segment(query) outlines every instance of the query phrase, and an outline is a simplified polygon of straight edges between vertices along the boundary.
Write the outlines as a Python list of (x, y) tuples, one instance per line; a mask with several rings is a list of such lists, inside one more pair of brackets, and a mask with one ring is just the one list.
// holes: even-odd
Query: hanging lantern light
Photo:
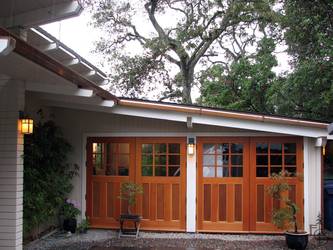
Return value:
[(33, 132), (33, 119), (30, 118), (23, 115), (23, 112), (20, 112), (19, 127), (21, 133), (24, 134), (32, 134)]
[(188, 155), (192, 155), (194, 154), (195, 140), (195, 139), (190, 137), (189, 139), (188, 137), (188, 143), (187, 147)]

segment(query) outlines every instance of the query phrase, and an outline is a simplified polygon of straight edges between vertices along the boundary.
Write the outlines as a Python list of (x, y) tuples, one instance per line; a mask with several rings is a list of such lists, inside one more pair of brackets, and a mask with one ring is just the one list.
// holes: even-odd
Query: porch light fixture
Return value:
[(20, 111), (19, 128), (21, 133), (24, 134), (32, 134), (33, 132), (33, 119), (30, 118), (24, 115), (25, 114), (21, 111)]
[(189, 137), (188, 140), (187, 151), (188, 155), (192, 155), (194, 154), (195, 140), (193, 137)]

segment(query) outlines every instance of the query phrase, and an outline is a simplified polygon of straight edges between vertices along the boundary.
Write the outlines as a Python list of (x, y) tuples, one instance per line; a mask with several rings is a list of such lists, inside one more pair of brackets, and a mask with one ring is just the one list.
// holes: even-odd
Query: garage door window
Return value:
[(152, 143), (150, 144), (142, 144), (141, 149), (141, 161), (142, 169), (141, 167), (142, 176), (162, 176), (175, 177), (180, 176), (180, 143)]
[(243, 177), (243, 144), (235, 143), (223, 143), (221, 144), (203, 144), (203, 153), (202, 157), (203, 165), (202, 163), (203, 169), (203, 177), (216, 177), (220, 178), (227, 177)]

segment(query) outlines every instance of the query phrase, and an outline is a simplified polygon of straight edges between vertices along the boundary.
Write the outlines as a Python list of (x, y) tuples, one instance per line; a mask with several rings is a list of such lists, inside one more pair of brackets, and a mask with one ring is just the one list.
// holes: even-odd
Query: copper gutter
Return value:
[(301, 120), (289, 118), (268, 116), (266, 115), (252, 114), (248, 114), (235, 112), (210, 109), (209, 108), (184, 106), (159, 103), (155, 103), (133, 100), (121, 99), (118, 101), (118, 105), (132, 107), (145, 108), (159, 110), (182, 112), (193, 114), (206, 115), (223, 117), (237, 119), (256, 121), (274, 123), (285, 124), (299, 126), (311, 127), (316, 128), (327, 129), (328, 124), (319, 122)]
[(118, 98), (102, 88), (85, 78), (80, 75), (74, 71), (63, 65), (59, 62), (53, 59), (32, 46), (23, 40), (4, 29), (0, 27), (0, 36), (8, 36), (13, 38), (16, 40), (16, 44), (14, 52), (35, 63), (46, 69), (67, 80), (78, 86), (80, 88), (87, 88), (93, 90), (96, 94), (98, 96), (106, 100), (112, 100), (116, 103), (118, 103)]

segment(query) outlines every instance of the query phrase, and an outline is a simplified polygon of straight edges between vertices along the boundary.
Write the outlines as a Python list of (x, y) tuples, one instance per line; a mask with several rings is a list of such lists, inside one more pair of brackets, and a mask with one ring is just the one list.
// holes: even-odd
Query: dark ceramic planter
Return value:
[(297, 232), (299, 233), (291, 232), (287, 232), (285, 233), (286, 239), (286, 241), (288, 248), (298, 250), (302, 250), (306, 249), (308, 242), (308, 235), (310, 235), (306, 232)]
[(64, 219), (63, 225), (63, 229), (67, 232), (70, 231), (71, 233), (75, 233), (76, 231), (77, 226), (77, 222), (76, 219)]

